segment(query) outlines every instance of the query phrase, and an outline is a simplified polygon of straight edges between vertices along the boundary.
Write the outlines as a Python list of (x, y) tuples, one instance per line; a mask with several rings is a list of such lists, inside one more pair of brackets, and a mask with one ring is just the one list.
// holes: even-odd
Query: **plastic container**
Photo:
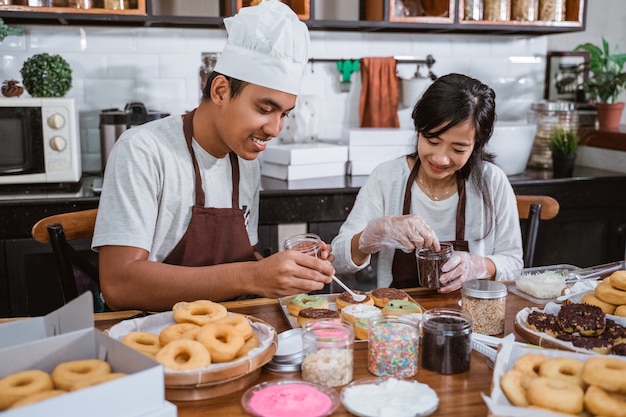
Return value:
[(550, 135), (555, 128), (560, 126), (569, 130), (576, 130), (578, 127), (578, 116), (575, 103), (566, 101), (541, 101), (543, 102), (533, 103), (529, 115), (529, 121), (536, 123), (537, 127), (529, 160), (528, 167), (538, 169), (552, 169), (552, 153), (549, 147)]
[(509, 21), (511, 17), (511, 0), (484, 0), (483, 15), (483, 20), (492, 21)]
[(442, 374), (454, 374), (469, 371), (470, 365), (472, 348), (471, 344), (472, 324), (472, 317), (468, 312), (454, 309), (432, 309), (423, 313), (421, 324), (421, 366), (425, 369)]
[(418, 265), (418, 279), (421, 287), (439, 289), (440, 285), (439, 279), (442, 273), (441, 268), (445, 263), (453, 254), (453, 247), (451, 243), (440, 243), (441, 248), (440, 251), (434, 251), (429, 248), (423, 248), (418, 251), (416, 256)]
[(502, 283), (494, 281), (482, 280), (472, 280), (464, 283), (461, 288), (462, 300), (462, 309), (470, 313), (473, 321), (473, 332), (488, 335), (497, 335), (504, 332), (504, 324), (506, 309), (507, 286)]
[(539, 0), (539, 20), (544, 21), (555, 21), (560, 22), (566, 20), (566, 0)]
[(342, 386), (352, 381), (353, 375), (353, 354), (354, 334), (352, 326), (346, 322), (317, 321), (305, 324), (302, 331), (303, 355), (301, 370), (303, 380), (324, 385), (330, 387)]
[(319, 257), (321, 250), (321, 239), (317, 234), (300, 234), (292, 236), (286, 239), (283, 244), (283, 250), (295, 250), (315, 257)]
[(511, 16), (512, 20), (523, 21), (536, 21), (538, 18), (538, 9), (539, 7), (538, 0), (512, 0), (512, 7)]
[(368, 369), (374, 376), (385, 377), (410, 378), (417, 374), (418, 370), (419, 334), (419, 328), (414, 322), (395, 316), (386, 316), (369, 320), (368, 331)]

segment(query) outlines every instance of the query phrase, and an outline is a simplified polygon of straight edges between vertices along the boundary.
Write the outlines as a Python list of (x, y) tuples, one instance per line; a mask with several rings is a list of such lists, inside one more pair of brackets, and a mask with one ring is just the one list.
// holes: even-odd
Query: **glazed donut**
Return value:
[(525, 407), (529, 405), (526, 393), (527, 388), (534, 377), (528, 375), (517, 369), (514, 368), (507, 371), (500, 379), (500, 385), (506, 396), (512, 404), (516, 406)]
[(7, 375), (0, 379), (0, 410), (4, 410), (8, 408), (16, 402), (33, 394), (51, 390), (55, 387), (49, 374), (40, 370), (27, 370)]
[(258, 335), (257, 336), (254, 332), (244, 343), (244, 344), (237, 354), (236, 359), (243, 357), (248, 355), (251, 350), (259, 346), (260, 342)]
[(542, 362), (539, 368), (539, 375), (542, 377), (564, 380), (578, 385), (584, 388), (584, 385), (582, 377), (582, 371), (584, 364), (582, 361), (573, 358), (563, 357), (558, 358), (552, 358)]
[(544, 377), (537, 377), (530, 381), (526, 392), (529, 403), (536, 406), (563, 413), (576, 414), (583, 412), (583, 406), (584, 390), (578, 385), (568, 381)]
[(533, 377), (539, 376), (539, 371), (541, 364), (549, 359), (548, 357), (542, 354), (534, 353), (529, 353), (521, 356), (514, 362), (513, 368), (518, 370), (524, 374)]
[(374, 305), (355, 304), (346, 307), (341, 311), (342, 317), (347, 321), (352, 324), (356, 323), (360, 319), (370, 319), (382, 316), (382, 311)]
[(195, 339), (202, 344), (210, 354), (212, 362), (218, 363), (221, 362), (228, 362), (233, 360), (243, 346), (245, 341), (233, 326), (224, 324), (210, 323), (201, 328)]
[(596, 297), (593, 293), (586, 293), (582, 298), (582, 303), (599, 307), (605, 314), (614, 314), (617, 306), (613, 304), (605, 302)]
[(105, 361), (97, 359), (87, 359), (85, 360), (79, 360), (60, 363), (56, 366), (51, 375), (53, 381), (56, 388), (63, 390), (70, 391), (73, 385), (82, 379), (91, 378), (95, 376), (107, 374), (111, 373), (111, 366)]
[(100, 375), (96, 375), (92, 377), (82, 379), (73, 384), (70, 391), (75, 391), (95, 385), (96, 385), (116, 379), (117, 379), (126, 375), (125, 373), (117, 372), (113, 373)]
[(588, 387), (584, 395), (584, 404), (586, 409), (593, 414), (597, 416), (612, 417), (626, 417), (626, 399), (624, 396), (608, 392), (594, 385)]
[(584, 336), (597, 336), (603, 333), (606, 327), (606, 322), (605, 315), (599, 307), (586, 304), (570, 304), (562, 306), (557, 315), (557, 320), (562, 329), (568, 333), (577, 332)]
[(45, 391), (41, 391), (37, 393), (29, 395), (14, 403), (8, 408), (12, 409), (32, 404), (65, 394), (67, 394), (67, 391), (61, 390), (56, 390), (52, 389)]
[(335, 298), (335, 303), (338, 310), (340, 310), (349, 305), (354, 304), (366, 304), (373, 305), (374, 301), (372, 297), (368, 294), (362, 291), (354, 290), (356, 294), (364, 295), (367, 297), (362, 301), (358, 302), (354, 300), (354, 299), (348, 292), (344, 292)]
[(321, 309), (328, 309), (330, 304), (328, 300), (322, 297), (313, 295), (303, 294), (297, 294), (287, 305), (287, 309), (290, 314), (295, 317), (298, 317), (299, 313), (302, 309), (311, 307)]
[(422, 313), (422, 308), (417, 304), (413, 302), (406, 300), (392, 300), (385, 305), (382, 310), (383, 315), (391, 315), (395, 316), (409, 314), (418, 314)]
[(341, 321), (341, 314), (337, 310), (310, 308), (310, 307), (301, 310), (297, 319), (297, 321), (300, 327), (304, 327), (304, 325), (310, 322), (320, 320), (337, 321)]
[(158, 338), (159, 342), (162, 347), (166, 345), (172, 341), (183, 338), (194, 339), (196, 335), (191, 331), (198, 330), (202, 327), (196, 324), (192, 323), (177, 323), (166, 327), (159, 333)]
[(613, 287), (619, 290), (623, 290), (626, 291), (626, 270), (621, 270), (613, 272), (610, 276), (610, 282)]
[(619, 305), (621, 306), (617, 306), (615, 310), (612, 314), (618, 316), (622, 317), (626, 317), (626, 305)]
[(206, 367), (210, 365), (212, 361), (209, 353), (205, 347), (197, 341), (186, 339), (178, 339), (169, 343), (160, 350), (155, 356), (155, 360), (160, 363), (166, 368), (176, 371), (184, 371), (198, 369)]
[(241, 314), (232, 314), (214, 322), (233, 326), (238, 333), (246, 340), (252, 336), (253, 332), (252, 327), (248, 319), (245, 315)]
[(605, 302), (617, 305), (622, 305), (626, 304), (626, 291), (613, 287), (612, 282), (609, 277), (595, 287), (595, 296), (599, 299)]
[(383, 308), (389, 301), (396, 300), (408, 300), (408, 294), (401, 290), (394, 288), (379, 288), (372, 291), (371, 295), (374, 300), (374, 304), (378, 307)]
[(193, 323), (201, 326), (214, 321), (218, 320), (227, 316), (227, 310), (223, 305), (209, 300), (198, 300), (193, 302), (177, 302), (172, 308), (174, 319), (177, 323)]
[(369, 336), (369, 320), (367, 319), (359, 319), (353, 324), (354, 334), (355, 332), (355, 337), (360, 340), (368, 340)]
[(139, 352), (152, 357), (162, 348), (161, 344), (159, 340), (159, 336), (153, 333), (134, 331), (129, 333), (122, 339), (122, 343), (130, 347)]
[(614, 358), (594, 356), (587, 359), (583, 368), (582, 373), (583, 381), (589, 385), (595, 385), (607, 391), (614, 392), (626, 393), (626, 361)]

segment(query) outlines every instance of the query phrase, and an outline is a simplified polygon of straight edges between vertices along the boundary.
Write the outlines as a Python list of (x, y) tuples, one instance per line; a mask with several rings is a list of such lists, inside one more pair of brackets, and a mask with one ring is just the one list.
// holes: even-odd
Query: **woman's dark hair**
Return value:
[[(492, 218), (493, 208), (490, 196), (490, 192), (482, 175), (483, 166), (485, 161), (494, 162), (495, 155), (487, 151), (485, 147), (492, 135), (494, 123), (496, 118), (495, 107), (495, 93), (493, 89), (476, 79), (460, 74), (453, 73), (441, 77), (434, 81), (415, 105), (412, 114), (415, 129), (419, 139), (420, 135), (426, 138), (437, 137), (453, 127), (466, 121), (470, 121), (475, 130), (475, 146), (467, 162), (456, 174), (461, 179), (469, 179), (481, 195), (486, 208), (487, 219)], [(492, 222), (486, 221), (485, 237), (491, 232)], [(417, 149), (412, 156), (417, 157)], [(470, 177), (471, 172), (477, 173)], [(416, 158), (417, 164), (420, 158)]]
[(220, 73), (213, 71), (209, 76), (202, 92), (203, 94), (203, 99), (210, 98), (210, 88), (214, 79), (220, 75), (224, 76), (229, 82), (230, 86), (230, 95), (232, 99), (238, 96), (246, 85), (248, 85), (248, 82), (242, 81)]

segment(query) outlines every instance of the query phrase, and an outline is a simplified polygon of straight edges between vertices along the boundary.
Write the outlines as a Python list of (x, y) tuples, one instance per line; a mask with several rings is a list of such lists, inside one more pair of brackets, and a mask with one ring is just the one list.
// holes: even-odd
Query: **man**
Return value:
[(260, 168), (256, 158), (282, 129), (284, 120), (294, 108), (308, 54), (309, 35), (306, 27), (289, 7), (277, 1), (265, 1), (256, 6), (243, 8), (235, 17), (225, 19), (229, 39), (206, 86), (200, 106), (184, 116), (170, 116), (126, 131), (118, 140), (108, 159), (92, 246), (99, 251), (101, 289), (106, 303), (112, 309), (168, 310), (175, 302), (202, 299), (221, 301), (253, 294), (268, 297), (279, 297), (321, 289), (334, 273), (330, 248), (324, 242), (322, 260), (293, 251), (283, 251), (263, 259), (254, 250), (257, 240)]

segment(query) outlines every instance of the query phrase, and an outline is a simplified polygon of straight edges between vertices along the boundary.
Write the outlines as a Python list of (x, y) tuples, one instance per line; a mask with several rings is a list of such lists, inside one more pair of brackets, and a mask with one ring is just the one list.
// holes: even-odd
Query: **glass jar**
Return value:
[(483, 0), (465, 0), (464, 16), (464, 20), (477, 21), (483, 19)]
[(561, 22), (566, 20), (566, 0), (540, 0), (539, 5), (539, 20), (544, 21), (557, 21)]
[(292, 236), (286, 239), (283, 244), (283, 250), (295, 250), (305, 254), (307, 254), (318, 258), (321, 253), (321, 238), (315, 234), (308, 233), (306, 234), (300, 234)]
[(418, 268), (418, 274), (419, 286), (427, 288), (440, 288), (440, 283), (439, 279), (442, 273), (441, 268), (445, 263), (453, 254), (453, 247), (451, 243), (440, 243), (441, 249), (438, 251), (434, 251), (429, 248), (422, 248), (416, 253)]
[(557, 127), (562, 127), (568, 130), (576, 130), (578, 127), (578, 116), (575, 103), (566, 101), (545, 101), (532, 104), (529, 116), (529, 121), (537, 125), (534, 141), (531, 150), (531, 155), (529, 159), (528, 167), (538, 169), (546, 169), (548, 170), (552, 168), (552, 154), (549, 146), (551, 133)]
[(471, 314), (473, 322), (473, 332), (488, 335), (496, 335), (504, 332), (504, 326), (506, 305), (507, 287), (503, 283), (486, 280), (472, 280), (464, 283), (461, 288), (462, 300), (462, 309)]
[(511, 16), (511, 0), (484, 0), (483, 15), (483, 20), (494, 21), (509, 21)]
[(104, 0), (104, 5), (105, 9), (116, 10), (125, 10), (129, 9), (129, 0)]
[(93, 7), (93, 0), (69, 0), (69, 7), (71, 7), (81, 9), (89, 9)]
[(200, 82), (200, 89), (201, 93), (203, 92), (207, 82), (208, 78), (213, 71), (219, 57), (220, 53), (212, 52), (206, 52), (201, 54), (202, 64), (199, 70)]
[(512, 10), (511, 15), (513, 20), (522, 21), (536, 21), (538, 18), (538, 0), (512, 0)]
[(354, 334), (352, 325), (346, 322), (317, 321), (305, 324), (302, 331), (303, 355), (301, 370), (303, 380), (331, 387), (341, 386), (351, 382), (353, 375), (353, 354)]
[(368, 369), (373, 375), (383, 377), (411, 378), (418, 373), (419, 329), (416, 323), (397, 316), (386, 316), (370, 319), (368, 325)]
[(425, 369), (443, 374), (454, 374), (467, 371), (470, 367), (471, 351), (472, 316), (466, 311), (451, 309), (434, 309), (423, 312), (421, 324), (421, 366)]

